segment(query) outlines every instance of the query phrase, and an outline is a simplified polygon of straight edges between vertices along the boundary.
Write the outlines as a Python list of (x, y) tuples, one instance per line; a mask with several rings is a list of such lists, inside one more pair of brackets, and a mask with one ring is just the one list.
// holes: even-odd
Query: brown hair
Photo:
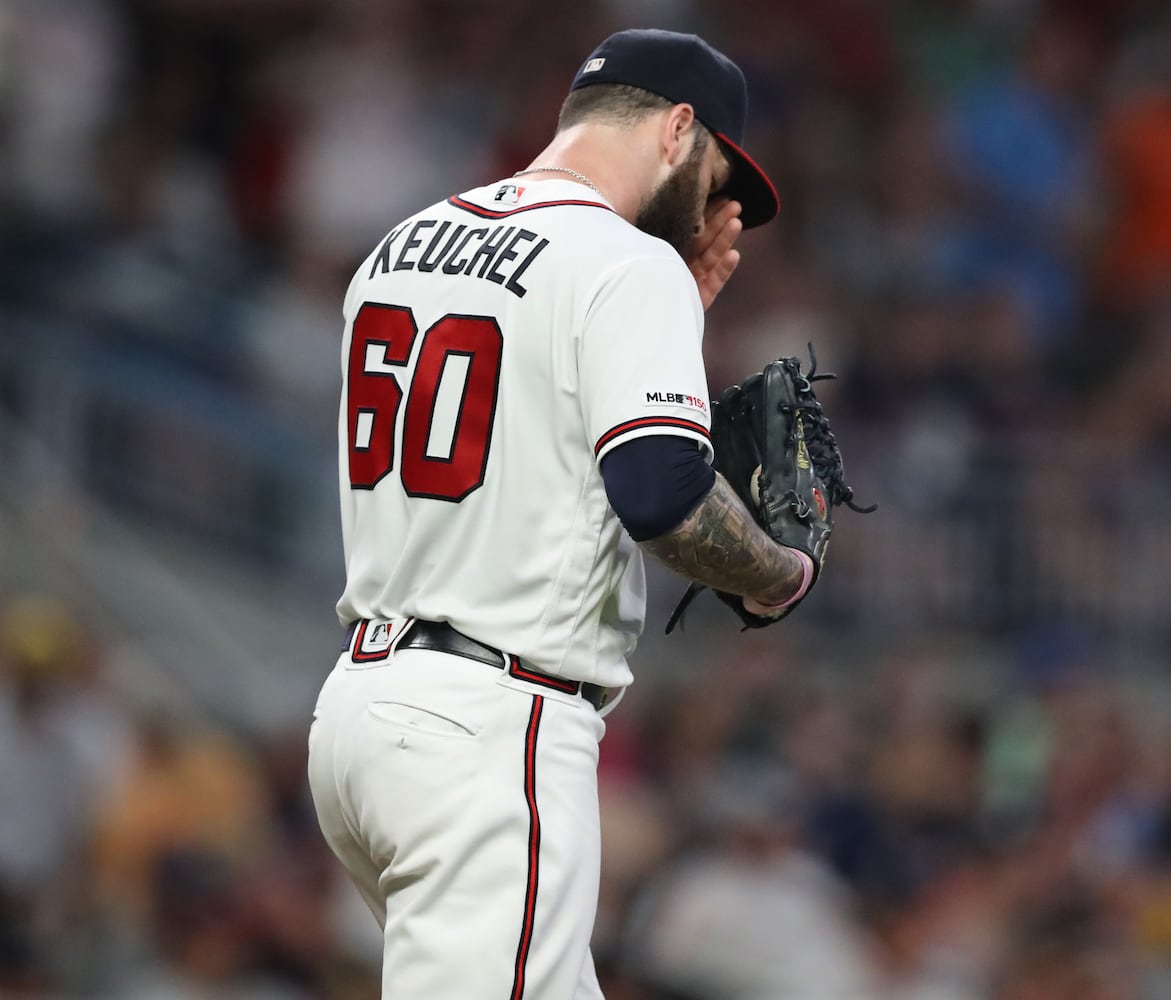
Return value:
[(626, 126), (636, 125), (650, 114), (672, 107), (673, 102), (649, 91), (636, 87), (623, 84), (595, 84), (571, 92), (562, 104), (556, 129), (560, 131), (588, 120), (605, 122), (611, 124)]

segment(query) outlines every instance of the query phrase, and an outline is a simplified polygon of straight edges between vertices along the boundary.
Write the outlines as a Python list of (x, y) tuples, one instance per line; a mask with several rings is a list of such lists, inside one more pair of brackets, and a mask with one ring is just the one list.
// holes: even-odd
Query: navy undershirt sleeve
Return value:
[(645, 541), (659, 536), (678, 526), (694, 509), (714, 484), (715, 473), (705, 460), (698, 444), (692, 440), (678, 435), (653, 435), (634, 439), (617, 446), (602, 459), (600, 468), (609, 502), (627, 531), (635, 541)]

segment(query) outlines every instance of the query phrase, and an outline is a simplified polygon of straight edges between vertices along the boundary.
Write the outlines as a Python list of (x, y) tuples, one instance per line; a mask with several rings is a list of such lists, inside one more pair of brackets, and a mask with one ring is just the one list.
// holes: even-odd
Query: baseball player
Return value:
[(695, 581), (740, 595), (756, 613), (779, 612), (803, 595), (812, 575), (809, 557), (772, 542), (710, 465), (708, 390), (701, 355), (703, 313), (736, 268), (740, 230), (771, 220), (779, 207), (772, 183), (740, 147), (746, 109), (745, 80), (736, 65), (696, 36), (640, 29), (610, 36), (576, 73), (551, 144), (517, 175), (446, 199), (397, 224), (358, 269), (344, 299), (339, 473), (347, 580), (337, 611), (348, 628), (341, 657), (322, 688), (311, 731), (309, 777), (322, 831), (384, 928), (383, 995), (398, 1000), (599, 998), (589, 947), (598, 887), (600, 850), (596, 766), (604, 719), (632, 678), (627, 662), (645, 617), (643, 551)]

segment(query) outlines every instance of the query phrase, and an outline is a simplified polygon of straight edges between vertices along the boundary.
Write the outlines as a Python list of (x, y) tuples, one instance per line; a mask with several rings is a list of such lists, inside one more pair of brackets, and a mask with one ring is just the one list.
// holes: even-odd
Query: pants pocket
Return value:
[(441, 736), (469, 738), (476, 736), (480, 728), (469, 722), (438, 711), (401, 701), (383, 701), (370, 702), (367, 711), (375, 718), (409, 732), (418, 732)]

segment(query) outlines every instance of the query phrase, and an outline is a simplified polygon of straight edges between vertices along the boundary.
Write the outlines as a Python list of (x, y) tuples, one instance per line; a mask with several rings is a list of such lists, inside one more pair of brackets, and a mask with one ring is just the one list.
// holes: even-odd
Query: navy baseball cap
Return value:
[(770, 221), (780, 209), (776, 189), (759, 165), (741, 148), (747, 109), (747, 89), (744, 75), (737, 65), (698, 36), (656, 29), (631, 29), (612, 34), (592, 52), (572, 80), (571, 92), (595, 84), (623, 84), (647, 90), (677, 104), (691, 104), (699, 121), (720, 141), (732, 165), (731, 177), (721, 193), (742, 204), (742, 223), (747, 229)]

